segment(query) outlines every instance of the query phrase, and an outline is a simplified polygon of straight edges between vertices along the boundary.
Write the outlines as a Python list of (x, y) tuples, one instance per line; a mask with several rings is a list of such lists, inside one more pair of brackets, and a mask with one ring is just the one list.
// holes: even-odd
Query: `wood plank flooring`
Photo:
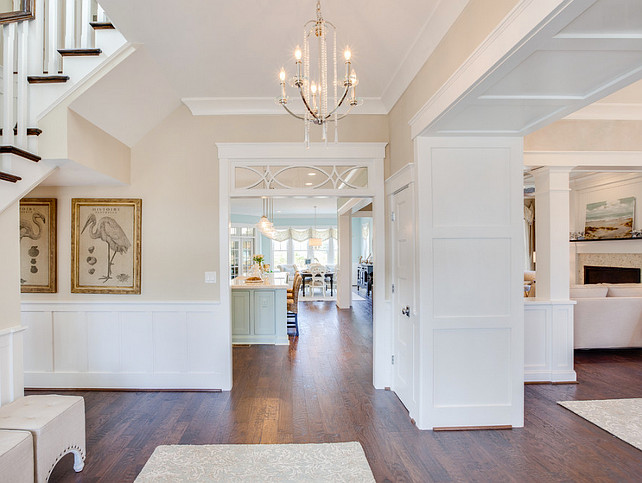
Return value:
[(234, 388), (230, 393), (116, 392), (72, 392), (86, 398), (88, 459), (82, 473), (74, 474), (70, 454), (57, 466), (50, 481), (133, 481), (158, 444), (261, 443), (288, 443), (361, 441), (377, 481), (409, 482), (452, 481), (639, 481), (642, 474), (642, 452), (557, 405), (558, 400), (642, 397), (642, 350), (577, 352), (576, 363), (580, 385), (526, 385), (525, 428), (499, 431), (436, 432), (416, 430), (395, 393), (372, 388), (372, 337), (370, 301), (354, 302), (353, 310), (337, 310), (333, 302), (301, 303), (300, 314), (301, 336), (288, 347), (258, 346), (234, 348)]

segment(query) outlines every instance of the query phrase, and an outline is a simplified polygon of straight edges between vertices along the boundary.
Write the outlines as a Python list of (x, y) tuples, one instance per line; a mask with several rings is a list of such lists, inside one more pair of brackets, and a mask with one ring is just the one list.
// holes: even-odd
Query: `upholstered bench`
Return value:
[(85, 450), (85, 421), (84, 398), (75, 396), (40, 395), (22, 397), (0, 408), (0, 429), (29, 431), (33, 438), (35, 469), (35, 482), (46, 482), (57, 462), (65, 455), (70, 452), (74, 454), (74, 471), (79, 472), (84, 468)]
[(32, 483), (34, 480), (34, 465), (33, 440), (30, 432), (26, 431), (20, 431), (0, 430), (0, 481), (16, 483)]

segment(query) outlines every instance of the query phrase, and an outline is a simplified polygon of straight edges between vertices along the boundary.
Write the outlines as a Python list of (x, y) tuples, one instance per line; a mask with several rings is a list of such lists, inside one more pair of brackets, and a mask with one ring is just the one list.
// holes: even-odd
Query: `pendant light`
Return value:
[(321, 238), (316, 237), (317, 233), (317, 226), (316, 219), (317, 211), (317, 207), (315, 204), (314, 209), (314, 230), (312, 234), (315, 236), (309, 238), (308, 245), (311, 247), (317, 248), (322, 246), (322, 242)]

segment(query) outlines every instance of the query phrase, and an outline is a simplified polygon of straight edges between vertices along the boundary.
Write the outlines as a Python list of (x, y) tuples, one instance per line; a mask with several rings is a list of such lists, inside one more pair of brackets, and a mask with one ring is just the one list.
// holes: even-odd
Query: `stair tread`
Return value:
[(61, 75), (43, 75), (41, 76), (28, 76), (27, 79), (30, 84), (47, 83), (64, 83), (69, 80), (69, 76)]
[(96, 48), (94, 49), (58, 49), (59, 54), (63, 56), (97, 56), (103, 53), (101, 49)]
[(0, 172), (0, 180), (2, 180), (14, 183), (21, 180), (22, 178), (18, 176), (3, 172)]
[(2, 153), (9, 154), (13, 154), (35, 162), (41, 161), (41, 157), (37, 155), (24, 150), (15, 146), (9, 145), (2, 145), (0, 148), (0, 154)]
[(111, 22), (90, 22), (90, 24), (95, 30), (108, 29), (115, 29), (115, 28)]
[[(42, 130), (38, 128), (27, 128), (27, 135), (30, 136), (39, 136), (42, 132)], [(16, 134), (17, 136), (17, 128), (14, 127), (13, 131), (15, 136)], [(3, 128), (0, 128), (0, 137), (3, 133)]]

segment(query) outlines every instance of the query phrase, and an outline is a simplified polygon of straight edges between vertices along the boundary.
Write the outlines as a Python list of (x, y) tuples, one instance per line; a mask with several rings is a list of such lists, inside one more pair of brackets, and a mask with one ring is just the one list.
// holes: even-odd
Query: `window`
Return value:
[(246, 274), (251, 266), (254, 253), (255, 241), (255, 229), (252, 227), (238, 227), (230, 227), (230, 274), (231, 278)]
[(275, 269), (279, 265), (283, 265), (288, 264), (288, 247), (290, 241), (286, 240), (281, 242), (276, 241), (272, 241), (273, 255), (273, 265)]
[(308, 257), (308, 244), (307, 240), (299, 242), (299, 241), (292, 240), (293, 250), (294, 254), (293, 263), (299, 267), (303, 267), (306, 265), (305, 261)]

